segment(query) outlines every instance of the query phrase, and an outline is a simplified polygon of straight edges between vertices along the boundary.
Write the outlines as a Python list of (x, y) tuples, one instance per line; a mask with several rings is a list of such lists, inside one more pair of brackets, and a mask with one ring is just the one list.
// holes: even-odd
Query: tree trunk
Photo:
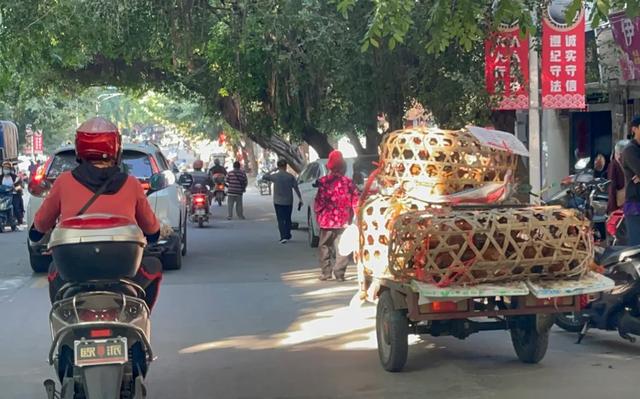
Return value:
[(273, 135), (269, 137), (257, 136), (259, 135), (246, 134), (250, 139), (254, 141), (263, 148), (272, 151), (277, 154), (279, 158), (285, 160), (292, 169), (298, 173), (301, 172), (305, 165), (304, 157), (298, 147), (290, 144), (290, 143), (278, 136)]
[(254, 141), (246, 137), (245, 142), (245, 152), (247, 157), (245, 162), (248, 162), (252, 175), (257, 175), (259, 168), (254, 149)]
[(333, 151), (333, 148), (329, 142), (327, 136), (312, 126), (308, 125), (303, 127), (302, 136), (303, 140), (309, 144), (318, 154), (319, 158), (328, 158), (330, 152)]
[(346, 136), (347, 135), (357, 154), (360, 155), (366, 154), (366, 150), (363, 146), (358, 135), (355, 131), (350, 131), (352, 132), (347, 132)]

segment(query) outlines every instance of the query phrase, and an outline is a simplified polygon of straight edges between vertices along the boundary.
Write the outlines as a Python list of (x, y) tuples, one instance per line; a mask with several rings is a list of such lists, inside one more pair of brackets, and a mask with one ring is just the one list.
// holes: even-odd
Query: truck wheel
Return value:
[(536, 315), (531, 316), (523, 316), (513, 319), (514, 322), (510, 330), (513, 346), (518, 357), (522, 362), (532, 364), (540, 362), (544, 357), (548, 348), (549, 334), (549, 328), (543, 328), (541, 331), (536, 325)]
[(382, 367), (387, 371), (392, 372), (397, 372), (402, 370), (406, 363), (408, 355), (408, 321), (404, 310), (395, 309), (391, 295), (387, 289), (381, 293), (377, 306), (376, 317), (376, 329), (378, 353)]
[(34, 273), (47, 273), (50, 265), (52, 261), (52, 256), (46, 256), (29, 253), (30, 265)]
[(179, 236), (178, 241), (173, 252), (165, 253), (161, 256), (161, 261), (164, 270), (177, 270), (181, 269), (182, 265), (182, 259), (181, 248), (182, 244)]
[(568, 313), (556, 314), (555, 324), (566, 331), (576, 333), (578, 333), (582, 331), (585, 321), (580, 315), (579, 313), (573, 312)]

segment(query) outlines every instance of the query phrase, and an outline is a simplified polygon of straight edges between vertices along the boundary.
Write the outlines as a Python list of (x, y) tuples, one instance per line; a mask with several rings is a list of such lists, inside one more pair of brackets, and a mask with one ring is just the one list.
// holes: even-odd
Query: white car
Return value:
[[(318, 179), (328, 174), (327, 159), (319, 159), (319, 160), (309, 163), (300, 174), (297, 180), (304, 206), (300, 209), (294, 205), (292, 216), (292, 221), (295, 227), (308, 227), (308, 233), (309, 245), (314, 248), (318, 246), (319, 242), (319, 227), (317, 226), (316, 217), (314, 210), (314, 205), (317, 188), (313, 185)], [(380, 158), (376, 155), (366, 155), (355, 158), (344, 158), (347, 166), (346, 176), (352, 178), (361, 191), (368, 177), (372, 171), (376, 169), (375, 163)]]
[[(160, 222), (173, 228), (174, 234), (159, 241), (158, 244), (149, 249), (150, 253), (157, 256), (161, 259), (164, 268), (171, 270), (180, 269), (182, 265), (182, 256), (186, 255), (187, 245), (186, 200), (182, 189), (175, 181), (171, 166), (158, 147), (154, 145), (124, 144), (122, 160), (128, 173), (139, 179), (144, 186), (148, 187), (149, 180), (152, 175), (158, 173), (164, 173), (171, 176), (169, 186), (159, 191), (152, 193), (148, 198), (153, 209)], [(65, 146), (58, 149), (49, 159), (38, 173), (52, 183), (63, 172), (71, 170), (77, 166), (74, 146)], [(46, 253), (48, 237), (36, 244), (27, 243), (31, 268), (36, 272), (47, 272), (52, 257)], [(43, 198), (31, 196), (26, 209), (26, 219), (28, 226), (32, 225), (35, 214), (43, 202)]]

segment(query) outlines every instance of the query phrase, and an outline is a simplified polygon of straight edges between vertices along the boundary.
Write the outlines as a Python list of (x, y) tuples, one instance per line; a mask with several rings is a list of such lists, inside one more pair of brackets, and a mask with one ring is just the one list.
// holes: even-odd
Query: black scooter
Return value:
[(590, 298), (582, 312), (570, 314), (557, 315), (556, 324), (567, 331), (579, 333), (578, 343), (580, 343), (590, 328), (613, 331), (617, 330), (621, 337), (631, 342), (635, 342), (635, 336), (640, 336), (640, 246), (633, 247), (610, 247), (596, 254), (596, 263), (604, 267), (604, 275), (615, 281), (615, 286), (612, 291), (598, 294), (596, 298)]
[(2, 185), (0, 185), (0, 233), (3, 233), (5, 231), (5, 227), (9, 226), (12, 232), (17, 230), (17, 221), (15, 217), (13, 204), (14, 188)]

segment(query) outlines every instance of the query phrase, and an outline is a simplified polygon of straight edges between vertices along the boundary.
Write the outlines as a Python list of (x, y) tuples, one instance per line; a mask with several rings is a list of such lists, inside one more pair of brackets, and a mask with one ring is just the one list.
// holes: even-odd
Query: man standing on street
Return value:
[(295, 191), (299, 199), (299, 209), (302, 205), (302, 198), (297, 183), (296, 178), (291, 174), (287, 172), (287, 163), (283, 160), (279, 160), (277, 164), (279, 170), (275, 173), (266, 175), (262, 178), (273, 183), (273, 197), (280, 235), (280, 243), (285, 244), (292, 238), (291, 231), (291, 227), (292, 223), (291, 219), (293, 208), (293, 191)]
[[(321, 272), (319, 279), (323, 281), (330, 280), (333, 274), (337, 281), (344, 281), (349, 258), (340, 254), (337, 247), (344, 230), (354, 217), (359, 197), (358, 190), (352, 180), (344, 175), (346, 170), (346, 164), (340, 151), (332, 151), (329, 156), (327, 164), (330, 174), (319, 179), (317, 183), (318, 190), (315, 200), (314, 208), (320, 230), (319, 245), (319, 256)], [(332, 262), (335, 257), (335, 263)]]
[(233, 164), (233, 170), (228, 173), (226, 180), (228, 187), (228, 220), (232, 220), (234, 206), (235, 204), (236, 214), (239, 219), (245, 219), (243, 212), (243, 195), (246, 190), (248, 183), (247, 175), (241, 168), (240, 162), (236, 161)]
[(627, 245), (631, 246), (640, 245), (640, 116), (635, 116), (631, 123), (631, 128), (633, 136), (631, 141), (625, 148), (622, 154), (622, 164), (626, 183), (625, 202), (623, 207), (625, 219), (627, 236)]

